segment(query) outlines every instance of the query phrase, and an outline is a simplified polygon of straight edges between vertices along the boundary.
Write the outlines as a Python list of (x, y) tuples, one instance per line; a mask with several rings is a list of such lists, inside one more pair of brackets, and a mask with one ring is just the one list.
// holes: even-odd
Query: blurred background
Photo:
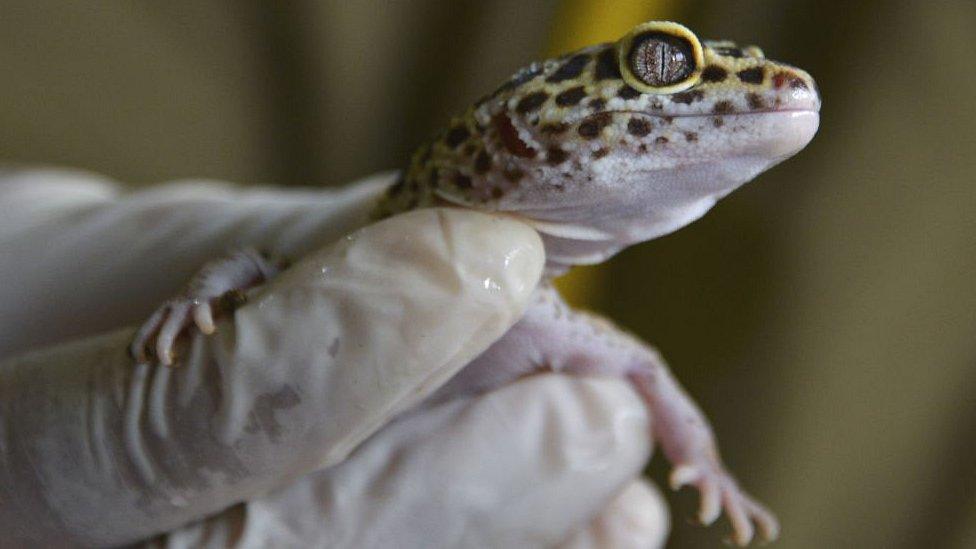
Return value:
[[(819, 82), (824, 102), (820, 132), (806, 151), (723, 201), (703, 220), (663, 239), (634, 247), (600, 267), (575, 271), (560, 283), (573, 302), (603, 312), (663, 350), (676, 373), (714, 422), (728, 464), (746, 486), (778, 512), (784, 527), (779, 547), (976, 547), (976, 64), (976, 1), (773, 1), (447, 0), (85, 2), (5, 0), (0, 9), (0, 161), (84, 167), (139, 187), (186, 176), (283, 185), (339, 185), (371, 173), (403, 166), (411, 150), (467, 104), (534, 59), (597, 41), (614, 40), (639, 21), (677, 19), (704, 37), (759, 44), (768, 56), (806, 68)], [(685, 524), (696, 503), (690, 492), (671, 497), (675, 524), (669, 547), (715, 547), (717, 535)], [(665, 469), (658, 457), (650, 473), (661, 481)]]

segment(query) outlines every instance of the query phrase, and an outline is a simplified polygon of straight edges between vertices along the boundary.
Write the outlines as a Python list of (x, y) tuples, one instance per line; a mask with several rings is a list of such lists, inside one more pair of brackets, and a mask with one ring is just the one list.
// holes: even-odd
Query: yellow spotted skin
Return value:
[(599, 44), (525, 67), (490, 94), (478, 100), (430, 142), (418, 148), (402, 178), (388, 190), (375, 212), (378, 217), (436, 204), (453, 204), (493, 211), (521, 211), (528, 202), (539, 203), (541, 194), (557, 198), (562, 186), (586, 184), (579, 178), (596, 162), (631, 158), (673, 167), (675, 159), (707, 158), (709, 146), (750, 130), (739, 116), (735, 124), (727, 124), (737, 115), (793, 108), (802, 94), (819, 103), (812, 77), (800, 69), (767, 59), (757, 46), (740, 47), (729, 41), (695, 41), (703, 65), (695, 68), (692, 82), (682, 83), (683, 90), (672, 94), (641, 91), (628, 83), (625, 51), (635, 34), (634, 30), (616, 43)]

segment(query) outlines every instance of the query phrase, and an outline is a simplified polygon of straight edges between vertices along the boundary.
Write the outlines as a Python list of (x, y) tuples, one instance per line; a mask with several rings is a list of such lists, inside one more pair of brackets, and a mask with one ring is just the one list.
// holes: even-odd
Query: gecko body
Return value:
[[(545, 243), (548, 279), (575, 265), (599, 263), (625, 247), (664, 235), (698, 219), (723, 197), (767, 169), (798, 152), (813, 138), (819, 123), (820, 98), (811, 75), (795, 67), (767, 59), (759, 48), (725, 41), (700, 41), (688, 28), (669, 22), (643, 23), (615, 43), (597, 45), (525, 67), (454, 119), (440, 135), (417, 150), (408, 167), (377, 203), (374, 219), (422, 207), (455, 206), (514, 215), (537, 228)], [(702, 494), (698, 520), (709, 525), (724, 511), (733, 525), (733, 541), (744, 546), (758, 533), (766, 541), (776, 538), (779, 528), (773, 515), (740, 488), (723, 464), (706, 418), (675, 380), (656, 350), (596, 316), (571, 310), (549, 283), (542, 283), (521, 321), (428, 400), (428, 405), (463, 395), (487, 391), (544, 368), (568, 373), (618, 375), (631, 381), (646, 403), (652, 418), (653, 436), (673, 466), (671, 486), (693, 485)], [(139, 330), (131, 348), (137, 360), (155, 359), (171, 365), (173, 342), (194, 325), (207, 334), (214, 329), (213, 312), (228, 309), (228, 296), (240, 300), (241, 291), (272, 278), (280, 266), (258, 254), (245, 250), (207, 264), (178, 297), (164, 305)]]

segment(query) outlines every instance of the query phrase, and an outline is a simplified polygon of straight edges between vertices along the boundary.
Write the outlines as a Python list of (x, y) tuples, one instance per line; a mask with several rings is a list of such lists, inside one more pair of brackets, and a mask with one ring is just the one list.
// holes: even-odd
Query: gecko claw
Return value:
[(194, 323), (201, 332), (208, 335), (213, 334), (215, 330), (215, 326), (213, 316), (213, 311), (211, 305), (206, 301), (198, 303), (194, 305), (193, 316)]

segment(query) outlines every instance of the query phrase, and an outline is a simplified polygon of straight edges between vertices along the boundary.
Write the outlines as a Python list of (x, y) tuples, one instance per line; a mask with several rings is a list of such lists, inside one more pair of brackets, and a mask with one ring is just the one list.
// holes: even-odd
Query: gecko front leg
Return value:
[(541, 287), (522, 319), (500, 340), (487, 350), (432, 397), (430, 403), (440, 402), (460, 395), (486, 391), (540, 370), (548, 370), (579, 374), (601, 374), (623, 376), (632, 382), (647, 405), (652, 418), (653, 438), (661, 445), (666, 456), (674, 467), (670, 479), (673, 489), (692, 484), (699, 490), (701, 498), (698, 519), (706, 525), (715, 521), (724, 509), (733, 527), (733, 542), (746, 546), (752, 539), (757, 526), (761, 538), (768, 541), (778, 537), (778, 523), (773, 515), (741, 489), (722, 463), (711, 428), (703, 414), (674, 378), (656, 351), (600, 317), (572, 310), (552, 287)]
[(142, 363), (155, 356), (162, 365), (173, 365), (173, 346), (178, 336), (195, 325), (203, 333), (210, 334), (215, 330), (214, 317), (234, 310), (246, 301), (245, 290), (261, 284), (273, 277), (285, 266), (283, 261), (275, 260), (253, 249), (247, 248), (233, 251), (225, 256), (205, 264), (178, 295), (160, 306), (138, 330), (130, 347), (130, 353), (137, 362)]

